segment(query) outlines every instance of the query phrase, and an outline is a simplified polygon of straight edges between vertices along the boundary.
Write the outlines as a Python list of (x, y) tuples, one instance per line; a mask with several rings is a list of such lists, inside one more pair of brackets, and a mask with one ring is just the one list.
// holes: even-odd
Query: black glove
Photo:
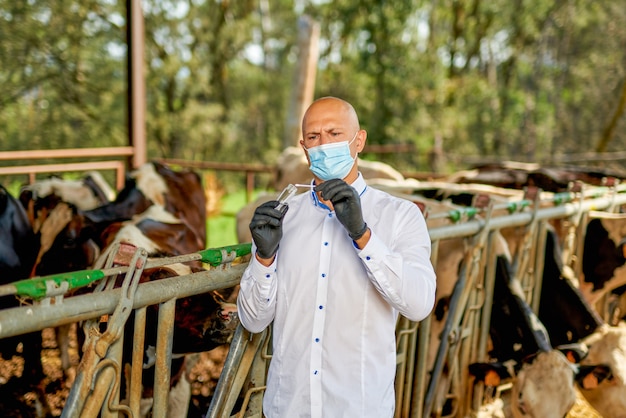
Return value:
[(279, 243), (282, 237), (282, 224), (283, 218), (288, 208), (287, 204), (280, 210), (275, 209), (279, 202), (277, 201), (269, 201), (257, 207), (249, 226), (253, 240), (257, 248), (257, 253), (260, 258), (265, 259), (270, 259), (275, 255), (278, 249)]
[(315, 187), (315, 192), (321, 192), (322, 199), (331, 201), (336, 215), (338, 219), (347, 230), (349, 235), (354, 240), (359, 240), (367, 230), (367, 226), (363, 219), (359, 195), (355, 189), (344, 181), (340, 179), (332, 179), (323, 183)]

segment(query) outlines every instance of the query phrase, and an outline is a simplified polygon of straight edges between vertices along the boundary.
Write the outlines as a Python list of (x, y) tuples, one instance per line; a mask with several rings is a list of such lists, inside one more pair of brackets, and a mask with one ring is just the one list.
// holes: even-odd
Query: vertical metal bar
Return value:
[[(103, 370), (102, 373), (108, 375), (112, 373), (111, 379), (112, 381), (107, 385), (108, 396), (105, 403), (102, 405), (101, 416), (103, 418), (118, 418), (118, 411), (109, 409), (109, 406), (119, 404), (120, 392), (120, 385), (122, 372), (119, 366), (122, 362), (124, 337), (124, 333), (121, 333), (120, 337), (111, 344), (108, 349), (106, 359), (111, 360), (117, 365), (117, 370), (110, 367)], [(100, 385), (102, 379), (98, 378), (98, 384)], [(116, 374), (112, 372), (117, 371)]]
[(127, 382), (129, 394), (129, 406), (134, 416), (139, 416), (142, 391), (142, 383), (143, 359), (145, 343), (146, 306), (135, 310), (135, 315), (133, 341), (133, 345), (131, 365), (130, 382)]
[(535, 248), (534, 255), (534, 283), (531, 307), (534, 313), (537, 315), (539, 314), (540, 299), (543, 282), (543, 273), (545, 262), (545, 253), (547, 237), (546, 221), (542, 221), (538, 224), (534, 248)]
[[(415, 418), (422, 417), (423, 412), (424, 400), (426, 389), (426, 384), (427, 366), (426, 361), (430, 343), (430, 334), (432, 318), (432, 313), (428, 317), (421, 321), (418, 332), (418, 347), (415, 355), (417, 359), (416, 364), (416, 370), (414, 378), (414, 382), (411, 399), (411, 412), (410, 417)], [(431, 262), (435, 267), (438, 260), (439, 246), (440, 240), (435, 240), (431, 242)]]
[(239, 418), (263, 418), (262, 408), (263, 394), (266, 388), (266, 375), (271, 355), (272, 340), (271, 337), (271, 327), (269, 327), (265, 338), (257, 352), (255, 357), (252, 362), (249, 373), (247, 387), (253, 388), (248, 390), (249, 400), (247, 404), (247, 408), (239, 414)]
[(264, 341), (268, 333), (267, 329), (260, 333), (254, 334), (250, 334), (240, 323), (231, 342), (229, 351), (217, 384), (214, 395), (206, 415), (207, 418), (223, 418), (230, 417), (231, 413), (243, 386), (244, 381), (252, 367), (252, 363), (257, 358), (257, 353), (264, 345)]
[(582, 261), (584, 245), (586, 234), (586, 227), (589, 221), (589, 212), (582, 212), (581, 219), (576, 231), (576, 245), (573, 262), (574, 262), (574, 266), (569, 266), (573, 268), (575, 277), (582, 277)]
[(406, 362), (407, 366), (406, 375), (407, 376), (404, 380), (403, 392), (404, 394), (402, 404), (398, 406), (402, 408), (402, 418), (408, 418), (409, 416), (411, 404), (411, 398), (413, 391), (413, 376), (415, 372), (415, 368), (416, 358), (415, 354), (417, 346), (417, 341), (419, 329), (419, 324), (415, 322), (410, 321), (411, 327), (411, 331), (407, 337), (409, 341), (406, 354)]
[[(490, 323), (495, 283), (496, 261), (497, 256), (496, 247), (494, 240), (494, 234), (498, 232), (496, 230), (489, 235), (489, 246), (490, 250), (487, 254), (487, 260), (485, 272), (484, 304), (481, 313), (476, 362), (485, 362), (487, 359), (487, 344), (489, 337)], [(477, 409), (477, 402), (482, 403), (483, 391), (484, 388), (481, 384), (476, 390), (473, 397), (473, 407)]]
[(396, 376), (394, 384), (395, 386), (395, 397), (396, 407), (394, 417), (398, 418), (401, 416), (403, 400), (405, 395), (404, 386), (407, 370), (407, 365), (409, 353), (408, 349), (409, 337), (407, 329), (410, 324), (408, 319), (402, 316), (399, 316), (396, 328)]
[(97, 384), (94, 385), (93, 390), (87, 397), (83, 406), (79, 413), (78, 417), (85, 418), (95, 418), (99, 416), (99, 413), (103, 417), (109, 417), (113, 416), (117, 417), (117, 414), (113, 415), (108, 409), (107, 397), (111, 390), (112, 382), (116, 379), (115, 370), (111, 367), (104, 367), (96, 376), (97, 380)]
[(174, 327), (174, 320), (176, 303), (176, 299), (171, 299), (159, 305), (158, 329), (156, 353), (155, 374), (154, 383), (153, 418), (167, 418), (168, 395), (170, 387), (171, 367)]

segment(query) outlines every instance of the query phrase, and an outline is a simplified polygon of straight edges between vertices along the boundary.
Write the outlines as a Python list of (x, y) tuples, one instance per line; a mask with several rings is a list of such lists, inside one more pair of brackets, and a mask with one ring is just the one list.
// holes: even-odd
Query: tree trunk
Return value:
[(313, 100), (315, 85), (316, 71), (318, 59), (318, 46), (320, 30), (318, 23), (307, 17), (304, 17), (299, 20), (299, 34), (298, 38), (299, 56), (298, 62), (294, 78), (287, 118), (285, 126), (283, 142), (283, 149), (292, 146), (297, 146), (301, 137), (301, 121), (305, 111)]
[(614, 114), (611, 120), (608, 125), (605, 129), (601, 138), (600, 139), (596, 148), (596, 152), (605, 152), (608, 145), (615, 133), (617, 125), (619, 120), (623, 114), (626, 107), (626, 79), (624, 79), (622, 83), (622, 89), (619, 101)]

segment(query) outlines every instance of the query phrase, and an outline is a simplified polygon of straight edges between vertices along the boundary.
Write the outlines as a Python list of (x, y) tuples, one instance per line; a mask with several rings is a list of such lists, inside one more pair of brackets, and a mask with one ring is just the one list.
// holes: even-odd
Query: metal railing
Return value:
[[(420, 417), (441, 416), (443, 406), (448, 400), (454, 407), (449, 416), (463, 417), (482, 404), (481, 386), (469, 390), (468, 364), (485, 359), (494, 279), (494, 234), (509, 228), (521, 228), (526, 232), (522, 235), (536, 251), (518, 251), (514, 263), (531, 305), (537, 310), (541, 278), (535, 270), (543, 264), (540, 238), (547, 223), (556, 219), (570, 219), (574, 228), (582, 228), (576, 221), (585, 212), (609, 210), (626, 203), (626, 189), (604, 188), (583, 199), (581, 194), (571, 199), (560, 198), (549, 206), (521, 204), (503, 214), (492, 216), (493, 207), (477, 211), (469, 218), (450, 216), (450, 224), (429, 229), (432, 245), (432, 262), (437, 263), (441, 243), (453, 239), (467, 240), (464, 268), (458, 278), (438, 278), (458, 280), (441, 336), (433, 334), (432, 316), (417, 324), (400, 316), (397, 327), (396, 417)], [(129, 309), (135, 310), (140, 326), (147, 306), (160, 305), (159, 333), (164, 339), (157, 348), (157, 360), (163, 369), (155, 378), (155, 394), (166, 394), (171, 356), (171, 339), (175, 301), (179, 298), (230, 287), (238, 283), (247, 264), (243, 258), (250, 251), (250, 244), (212, 249), (186, 256), (148, 260), (145, 268), (199, 259), (212, 266), (210, 270), (136, 285), (132, 279), (137, 272), (126, 267), (111, 267), (23, 281), (0, 287), (0, 295), (30, 296), (39, 302), (29, 306), (0, 310), (0, 338), (12, 336), (78, 322), (96, 320), (104, 315), (111, 315), (108, 329), (87, 345), (94, 354), (84, 362), (83, 374), (77, 378), (63, 413), (65, 417), (80, 416), (86, 411), (101, 411), (106, 416), (129, 412), (108, 394), (119, 377), (120, 350), (115, 348), (119, 338), (134, 338), (140, 342), (140, 336), (123, 336), (118, 332)], [(261, 417), (261, 400), (265, 385), (265, 375), (271, 354), (271, 329), (252, 335), (239, 326), (235, 334), (207, 416), (212, 418), (241, 417)], [(102, 288), (97, 292), (71, 297), (63, 297), (66, 291), (87, 281), (99, 281), (119, 274), (126, 275), (125, 288)], [(167, 409), (167, 396), (161, 396), (154, 405), (153, 416), (164, 417)], [(428, 364), (427, 355), (431, 348), (438, 349), (434, 364)], [(132, 402), (126, 407), (133, 410), (137, 404)]]
[[(0, 175), (27, 175), (30, 183), (35, 181), (36, 174), (49, 173), (64, 173), (74, 171), (81, 172), (95, 170), (113, 170), (115, 174), (115, 186), (119, 191), (125, 183), (126, 161), (134, 155), (134, 147), (127, 147), (111, 147), (89, 148), (42, 150), (0, 151), (0, 161), (12, 162), (27, 161), (56, 160), (56, 163), (40, 164), (16, 164), (9, 166), (0, 166)], [(77, 158), (87, 158), (98, 159), (98, 161), (78, 162), (71, 162), (63, 161)]]

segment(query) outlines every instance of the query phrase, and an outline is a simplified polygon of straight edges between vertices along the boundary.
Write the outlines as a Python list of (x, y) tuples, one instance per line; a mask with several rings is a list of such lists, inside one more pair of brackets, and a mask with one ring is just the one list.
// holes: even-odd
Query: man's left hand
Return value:
[(367, 230), (367, 226), (363, 219), (360, 198), (356, 190), (344, 181), (340, 179), (333, 179), (324, 182), (315, 187), (315, 191), (321, 193), (321, 198), (325, 200), (329, 200), (333, 205), (336, 216), (348, 232), (350, 237), (355, 241), (362, 237)]

